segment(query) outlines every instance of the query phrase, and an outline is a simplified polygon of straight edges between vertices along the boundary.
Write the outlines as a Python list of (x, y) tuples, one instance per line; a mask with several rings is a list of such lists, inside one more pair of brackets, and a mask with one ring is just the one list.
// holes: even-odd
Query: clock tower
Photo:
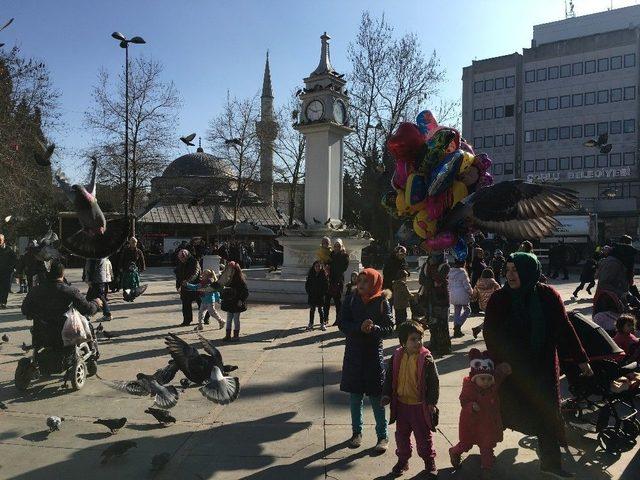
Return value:
[(306, 140), (305, 153), (305, 220), (310, 227), (331, 220), (342, 219), (343, 207), (343, 137), (353, 131), (349, 126), (349, 100), (346, 93), (344, 75), (337, 73), (331, 65), (329, 45), (330, 38), (325, 32), (321, 37), (321, 53), (318, 67), (304, 80), (305, 86), (300, 97), (302, 105), (299, 121), (295, 128), (305, 135)]

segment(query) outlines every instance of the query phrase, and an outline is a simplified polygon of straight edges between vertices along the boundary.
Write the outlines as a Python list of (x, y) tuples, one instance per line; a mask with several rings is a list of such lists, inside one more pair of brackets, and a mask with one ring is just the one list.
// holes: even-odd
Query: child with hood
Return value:
[[(225, 268), (224, 273), (221, 275), (225, 277), (224, 287), (221, 293), (221, 309), (227, 313), (226, 330), (226, 334), (222, 341), (238, 341), (240, 330), (240, 317), (241, 313), (247, 310), (247, 300), (249, 293), (246, 278), (239, 264), (234, 261), (230, 261)], [(233, 338), (231, 335), (232, 325), (233, 327)]]
[(308, 296), (308, 303), (310, 308), (309, 315), (309, 321), (307, 330), (313, 330), (315, 311), (318, 310), (320, 321), (321, 330), (325, 331), (327, 322), (325, 306), (325, 297), (328, 291), (329, 283), (327, 275), (320, 261), (316, 260), (313, 264), (308, 273), (305, 285), (305, 289)]
[(461, 331), (462, 326), (470, 314), (470, 309), (469, 304), (471, 300), (472, 289), (470, 281), (466, 270), (464, 261), (456, 260), (453, 267), (450, 270), (447, 277), (450, 303), (454, 306), (454, 327), (453, 338), (459, 338), (464, 335)]
[(330, 238), (325, 236), (321, 240), (321, 244), (316, 253), (317, 260), (319, 260), (323, 264), (328, 264), (331, 258), (331, 242)]
[(377, 443), (375, 447), (376, 452), (381, 453), (385, 452), (388, 446), (387, 422), (384, 407), (380, 404), (385, 375), (383, 352), (383, 338), (393, 332), (393, 316), (388, 300), (389, 292), (382, 289), (383, 280), (381, 274), (376, 269), (366, 268), (357, 276), (357, 288), (349, 298), (343, 302), (338, 327), (346, 337), (340, 389), (350, 394), (350, 403), (352, 427), (352, 436), (349, 443), (352, 448), (360, 447), (362, 440), (363, 418), (363, 401), (366, 394), (369, 398), (376, 422)]
[(220, 316), (214, 304), (220, 301), (220, 291), (222, 287), (217, 281), (217, 276), (212, 270), (207, 269), (202, 272), (198, 283), (185, 283), (185, 289), (193, 291), (197, 291), (200, 297), (200, 301), (198, 317), (198, 324), (195, 329), (197, 331), (203, 331), (203, 323), (209, 323), (205, 318), (207, 313), (218, 321), (220, 330), (225, 326), (225, 322)]
[[(494, 278), (494, 273), (492, 269), (486, 268), (482, 273), (481, 277), (476, 284), (472, 292), (472, 301), (478, 302), (481, 311), (485, 311), (489, 299), (493, 293), (501, 288), (498, 282)], [(482, 329), (484, 324), (479, 324), (481, 325), (472, 328), (472, 332), (475, 339)]]

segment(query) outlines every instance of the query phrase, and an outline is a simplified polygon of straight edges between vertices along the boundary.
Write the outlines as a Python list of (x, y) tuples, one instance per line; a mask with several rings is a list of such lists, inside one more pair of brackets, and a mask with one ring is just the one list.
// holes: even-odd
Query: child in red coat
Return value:
[(459, 421), (459, 443), (449, 449), (451, 463), (456, 470), (460, 465), (461, 454), (470, 450), (475, 445), (479, 445), (481, 457), (482, 478), (487, 479), (491, 477), (491, 470), (495, 459), (493, 451), (498, 442), (503, 440), (503, 430), (498, 392), (499, 385), (506, 376), (511, 373), (510, 367), (507, 363), (499, 365), (495, 371), (494, 364), (486, 351), (481, 353), (478, 349), (474, 348), (469, 351), (470, 369), (470, 375), (464, 378), (460, 400), (462, 408)]

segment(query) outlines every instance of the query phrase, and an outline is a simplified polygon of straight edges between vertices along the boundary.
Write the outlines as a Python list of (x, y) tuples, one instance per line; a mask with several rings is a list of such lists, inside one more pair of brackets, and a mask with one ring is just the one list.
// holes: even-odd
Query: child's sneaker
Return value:
[(321, 328), (322, 331), (326, 331), (327, 329), (326, 324), (324, 323), (322, 323), (320, 328)]
[(374, 448), (374, 451), (381, 454), (386, 452), (388, 447), (388, 438), (380, 438), (376, 444)]
[(349, 446), (352, 448), (358, 448), (361, 446), (362, 438), (362, 434), (360, 433), (354, 433), (350, 439), (349, 442)]
[(461, 456), (460, 454), (453, 451), (453, 447), (452, 446), (449, 450), (450, 459), (451, 465), (452, 465), (454, 469), (458, 469), (460, 467), (461, 461)]
[(398, 477), (403, 475), (409, 468), (408, 461), (404, 461), (398, 460), (398, 461), (394, 466), (391, 471), (392, 475), (396, 476)]
[(203, 331), (204, 328), (202, 324), (197, 325), (194, 329), (194, 331)]
[(226, 324), (226, 322), (225, 321), (220, 319), (219, 321), (218, 319), (219, 329), (222, 329)]
[(313, 326), (314, 325), (310, 324), (306, 327), (306, 331), (310, 331), (313, 330)]

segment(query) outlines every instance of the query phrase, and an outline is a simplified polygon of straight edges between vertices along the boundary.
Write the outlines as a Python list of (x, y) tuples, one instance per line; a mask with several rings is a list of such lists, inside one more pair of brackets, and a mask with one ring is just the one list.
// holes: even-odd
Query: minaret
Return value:
[(269, 55), (268, 50), (265, 65), (261, 98), (261, 116), (256, 126), (260, 145), (260, 196), (267, 205), (273, 205), (273, 146), (277, 133), (278, 128), (275, 118), (273, 106), (273, 94), (270, 74)]

